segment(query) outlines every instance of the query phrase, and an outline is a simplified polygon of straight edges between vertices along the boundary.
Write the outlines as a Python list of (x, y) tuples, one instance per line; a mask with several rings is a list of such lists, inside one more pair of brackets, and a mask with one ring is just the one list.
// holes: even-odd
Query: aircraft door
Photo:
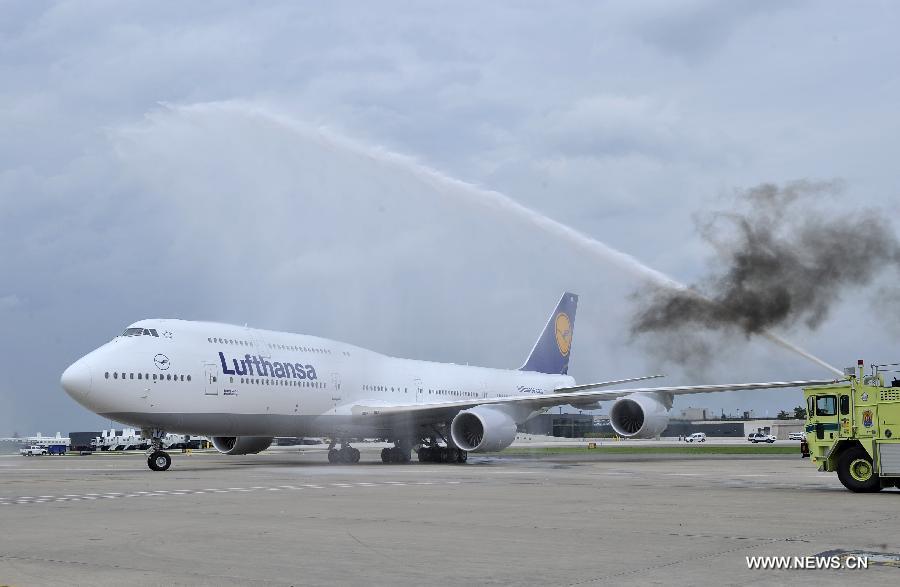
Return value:
[(218, 365), (214, 363), (205, 363), (204, 366), (205, 384), (204, 382), (205, 395), (218, 395), (219, 383), (218, 379), (219, 379)]
[(342, 402), (341, 383), (340, 374), (334, 371), (331, 375), (331, 383), (332, 387), (331, 392), (331, 402), (335, 411)]
[(424, 390), (421, 378), (415, 378), (413, 387), (415, 391), (416, 397), (416, 403), (421, 403), (423, 400), (423, 392)]

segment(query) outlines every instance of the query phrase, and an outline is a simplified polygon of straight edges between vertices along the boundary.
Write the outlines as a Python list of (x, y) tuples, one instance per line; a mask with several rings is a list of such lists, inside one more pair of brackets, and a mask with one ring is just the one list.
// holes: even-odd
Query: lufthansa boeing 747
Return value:
[(395, 445), (381, 452), (383, 462), (408, 463), (415, 448), (421, 461), (466, 462), (468, 452), (499, 451), (513, 443), (518, 425), (546, 409), (564, 404), (594, 410), (600, 401), (614, 401), (608, 412), (613, 429), (623, 438), (656, 438), (666, 427), (674, 395), (829, 384), (832, 381), (799, 381), (600, 390), (605, 387), (657, 377), (653, 376), (578, 385), (568, 373), (578, 295), (565, 292), (523, 366), (515, 371), (394, 358), (345, 343), (317, 337), (215, 323), (165, 319), (146, 319), (128, 326), (122, 334), (73, 363), (61, 376), (61, 385), (79, 404), (104, 417), (139, 428), (152, 446), (147, 465), (156, 472), (170, 467), (172, 458), (161, 448), (166, 432), (208, 436), (217, 450), (230, 456), (257, 453), (269, 447), (274, 436), (324, 436), (330, 439), (329, 462), (358, 463), (360, 452), (348, 444), (352, 438), (386, 438)]

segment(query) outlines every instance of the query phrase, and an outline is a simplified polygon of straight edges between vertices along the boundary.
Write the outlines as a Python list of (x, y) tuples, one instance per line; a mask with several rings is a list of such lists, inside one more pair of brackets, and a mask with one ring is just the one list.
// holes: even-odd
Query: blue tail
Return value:
[(519, 370), (532, 371), (550, 374), (567, 374), (574, 329), (574, 325), (578, 299), (576, 294), (565, 292), (562, 297), (525, 363)]

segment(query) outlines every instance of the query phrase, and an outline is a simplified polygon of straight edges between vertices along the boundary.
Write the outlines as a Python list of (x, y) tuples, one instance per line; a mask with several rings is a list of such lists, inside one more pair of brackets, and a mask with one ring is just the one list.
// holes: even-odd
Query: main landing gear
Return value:
[(411, 461), (411, 450), (402, 448), (398, 446), (397, 447), (385, 448), (381, 451), (381, 461), (386, 464), (391, 463), (407, 463)]
[[(171, 458), (169, 454), (162, 450), (162, 439), (165, 435), (165, 431), (158, 429), (149, 430), (150, 442), (150, 453), (147, 460), (148, 466), (152, 471), (165, 471), (171, 466)], [(145, 430), (144, 436), (149, 435)]]
[(340, 449), (336, 449), (337, 440), (333, 439), (329, 445), (328, 454), (328, 462), (334, 464), (354, 464), (359, 462), (360, 458), (360, 451), (352, 447), (346, 442), (342, 440)]
[(328, 452), (328, 457), (329, 463), (340, 463), (349, 464), (358, 463), (360, 459), (360, 452), (359, 450), (349, 446), (344, 446), (339, 449), (330, 448)]
[(446, 447), (434, 445), (435, 446), (424, 446), (418, 450), (418, 458), (420, 462), (439, 463), (463, 463), (467, 462), (467, 451), (453, 447)]

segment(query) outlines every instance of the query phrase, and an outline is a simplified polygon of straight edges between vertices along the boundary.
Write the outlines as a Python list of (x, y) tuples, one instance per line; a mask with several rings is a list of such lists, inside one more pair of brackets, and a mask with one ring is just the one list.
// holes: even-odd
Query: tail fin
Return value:
[(570, 353), (574, 329), (574, 324), (578, 298), (576, 294), (565, 292), (562, 297), (525, 363), (520, 369), (524, 371), (533, 371), (551, 374), (567, 374)]

